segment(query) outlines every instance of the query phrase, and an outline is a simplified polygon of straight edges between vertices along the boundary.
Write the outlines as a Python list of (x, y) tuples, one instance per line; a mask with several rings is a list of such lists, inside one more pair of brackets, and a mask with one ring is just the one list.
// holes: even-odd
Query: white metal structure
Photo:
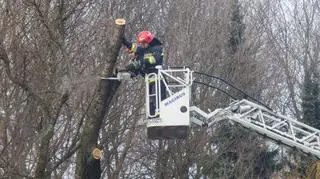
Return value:
[(190, 123), (189, 107), (190, 107), (190, 91), (192, 83), (192, 71), (188, 68), (176, 69), (172, 69), (162, 70), (161, 66), (157, 66), (158, 73), (151, 73), (145, 76), (146, 88), (146, 116), (148, 120), (147, 123), (148, 137), (153, 139), (160, 138), (186, 138), (187, 136)]
[[(244, 99), (239, 101), (235, 101), (225, 108), (217, 109), (210, 113), (207, 113), (195, 106), (190, 107), (191, 88), (193, 81), (193, 72), (188, 68), (173, 68), (164, 70), (158, 65), (158, 73), (153, 73), (146, 75), (145, 79), (146, 87), (146, 111), (148, 139), (170, 138), (183, 139), (187, 137), (191, 124), (197, 126), (211, 126), (217, 122), (223, 120), (228, 120), (231, 122), (235, 122), (260, 134), (287, 145), (311, 154), (320, 158), (320, 130), (302, 123), (296, 120), (271, 111), (263, 106)], [(130, 74), (122, 72), (114, 78), (106, 78), (110, 80), (121, 80), (128, 79)]]
[[(222, 120), (229, 120), (238, 123), (247, 128), (263, 135), (292, 147), (314, 155), (320, 158), (320, 131), (317, 129), (302, 123), (298, 121), (276, 113), (262, 106), (244, 99), (231, 103), (228, 107), (221, 109), (217, 109), (210, 113), (206, 113), (195, 106), (190, 107), (190, 99), (191, 87), (193, 79), (191, 70), (186, 68), (161, 70), (161, 67), (158, 67), (158, 73), (152, 73), (146, 76), (146, 107), (148, 138), (186, 138), (188, 130), (191, 124), (199, 126), (211, 126), (215, 123)], [(162, 87), (166, 88), (167, 97), (161, 100)], [(153, 90), (150, 91), (150, 81), (154, 83)]]

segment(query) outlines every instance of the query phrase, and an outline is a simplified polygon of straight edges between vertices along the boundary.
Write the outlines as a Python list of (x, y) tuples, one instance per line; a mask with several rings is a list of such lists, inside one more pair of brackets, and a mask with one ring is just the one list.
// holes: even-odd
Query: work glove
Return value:
[(139, 61), (135, 60), (131, 60), (129, 64), (125, 67), (126, 71), (130, 72), (134, 72), (139, 70), (140, 69), (140, 65)]

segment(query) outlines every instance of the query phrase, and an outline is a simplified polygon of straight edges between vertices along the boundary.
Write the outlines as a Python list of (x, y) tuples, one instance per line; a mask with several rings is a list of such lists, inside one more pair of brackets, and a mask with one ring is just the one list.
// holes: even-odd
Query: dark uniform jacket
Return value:
[(156, 38), (155, 38), (150, 42), (148, 47), (147, 48), (143, 48), (139, 46), (138, 47), (136, 43), (133, 43), (123, 38), (123, 44), (128, 48), (130, 52), (134, 53), (136, 57), (136, 60), (138, 60), (140, 64), (139, 70), (142, 76), (146, 74), (152, 73), (156, 73), (157, 71), (155, 68), (155, 66), (164, 64), (163, 63), (163, 52), (162, 43)]

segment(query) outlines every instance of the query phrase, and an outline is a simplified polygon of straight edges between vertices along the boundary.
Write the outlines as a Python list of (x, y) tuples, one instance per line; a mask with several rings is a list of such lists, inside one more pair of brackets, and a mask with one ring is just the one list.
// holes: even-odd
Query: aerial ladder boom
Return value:
[[(145, 79), (146, 85), (146, 108), (147, 128), (148, 138), (153, 139), (161, 139), (166, 138), (185, 139), (192, 126), (209, 127), (222, 120), (227, 120), (233, 123), (237, 123), (247, 128), (281, 143), (285, 144), (293, 148), (296, 148), (320, 158), (320, 130), (288, 117), (277, 113), (264, 106), (245, 99), (232, 102), (229, 106), (219, 109), (215, 109), (213, 112), (207, 113), (195, 106), (190, 106), (191, 92), (191, 87), (193, 84), (193, 72), (188, 68), (175, 68), (163, 69), (158, 65), (158, 73), (153, 73), (146, 75)], [(117, 75), (117, 80), (125, 79), (125, 72)], [(162, 88), (165, 88), (166, 98), (162, 99), (161, 94), (163, 92)]]
[(317, 129), (300, 122), (296, 120), (271, 111), (263, 106), (257, 104), (249, 101), (245, 99), (233, 102), (228, 107), (221, 109), (217, 109), (210, 113), (206, 113), (197, 107), (195, 106), (190, 107), (191, 122), (197, 125), (204, 126), (211, 126), (215, 123), (222, 120), (230, 120), (230, 122), (235, 122), (251, 130), (255, 131), (260, 134), (268, 137), (279, 142), (287, 145), (291, 147), (299, 149), (305, 152), (305, 153), (309, 153), (320, 158), (320, 131)]

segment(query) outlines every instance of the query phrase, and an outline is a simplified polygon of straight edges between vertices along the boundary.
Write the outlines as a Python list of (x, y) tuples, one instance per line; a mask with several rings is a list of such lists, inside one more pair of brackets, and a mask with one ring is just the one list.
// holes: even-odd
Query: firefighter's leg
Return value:
[(166, 99), (166, 88), (164, 83), (161, 79), (161, 84), (160, 88), (161, 94), (161, 101), (165, 99)]
[[(155, 115), (156, 105), (156, 96), (151, 96), (149, 102), (150, 109), (149, 114), (151, 115)], [(149, 97), (150, 95), (155, 93), (155, 84), (154, 82), (150, 82), (149, 85)]]

